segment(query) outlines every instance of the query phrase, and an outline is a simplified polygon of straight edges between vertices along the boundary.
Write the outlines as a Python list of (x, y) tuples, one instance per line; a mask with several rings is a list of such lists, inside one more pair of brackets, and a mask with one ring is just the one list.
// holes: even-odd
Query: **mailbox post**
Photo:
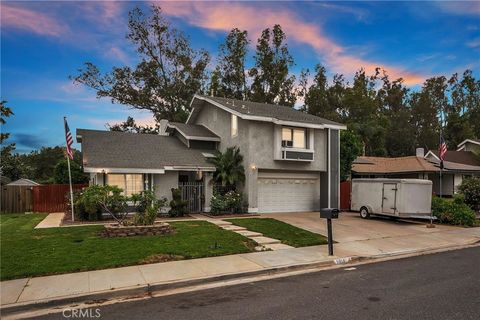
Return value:
[(338, 219), (338, 214), (339, 216), (340, 211), (339, 209), (331, 208), (323, 208), (321, 209), (320, 210), (320, 218), (324, 218), (327, 219), (328, 244), (328, 251), (330, 256), (333, 255), (333, 242), (332, 227), (332, 223), (331, 219)]

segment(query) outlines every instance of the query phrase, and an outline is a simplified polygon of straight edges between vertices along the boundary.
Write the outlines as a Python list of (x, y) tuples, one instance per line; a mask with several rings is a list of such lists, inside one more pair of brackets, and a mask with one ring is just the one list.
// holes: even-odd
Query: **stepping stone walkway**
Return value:
[(207, 221), (218, 226), (223, 229), (237, 233), (250, 239), (254, 241), (260, 245), (255, 248), (256, 252), (257, 251), (277, 250), (290, 249), (294, 247), (284, 244), (282, 244), (280, 240), (263, 236), (263, 234), (261, 233), (250, 231), (243, 227), (237, 226), (227, 221), (224, 221), (220, 219), (211, 218), (199, 215), (195, 215), (195, 218)]

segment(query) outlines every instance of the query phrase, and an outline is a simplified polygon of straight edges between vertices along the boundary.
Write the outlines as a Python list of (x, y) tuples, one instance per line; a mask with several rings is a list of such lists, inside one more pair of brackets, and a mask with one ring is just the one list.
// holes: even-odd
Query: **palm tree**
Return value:
[(214, 157), (207, 160), (215, 166), (216, 170), (213, 177), (215, 182), (219, 183), (223, 186), (227, 186), (231, 187), (235, 186), (239, 183), (243, 183), (245, 181), (245, 177), (244, 168), (242, 164), (243, 158), (238, 147), (231, 147), (226, 149), (224, 153), (216, 151)]

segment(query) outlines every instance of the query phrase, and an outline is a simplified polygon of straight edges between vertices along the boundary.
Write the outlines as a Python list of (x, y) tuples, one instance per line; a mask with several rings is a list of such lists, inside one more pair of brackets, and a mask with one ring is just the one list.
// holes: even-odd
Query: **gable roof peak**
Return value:
[(305, 127), (320, 128), (318, 129), (330, 128), (340, 130), (346, 129), (346, 125), (303, 112), (292, 107), (251, 101), (234, 99), (230, 98), (195, 95), (192, 101), (192, 110), (186, 123), (192, 123), (197, 115), (203, 107), (205, 102), (222, 109), (243, 119), (248, 120), (271, 122), (278, 124)]

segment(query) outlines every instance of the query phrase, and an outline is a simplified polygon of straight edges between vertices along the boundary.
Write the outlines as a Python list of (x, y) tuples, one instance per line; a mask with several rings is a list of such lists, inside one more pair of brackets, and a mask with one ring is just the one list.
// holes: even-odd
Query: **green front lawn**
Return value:
[[(1, 265), (0, 280), (28, 277), (59, 273), (63, 273), (108, 268), (174, 259), (187, 259), (249, 252), (253, 251), (255, 243), (248, 239), (231, 231), (227, 231), (205, 221), (193, 221), (169, 222), (175, 229), (175, 234), (163, 236), (142, 236), (118, 238), (103, 238), (96, 235), (104, 226), (91, 226), (38, 229), (33, 229), (47, 214), (6, 214), (0, 216), (1, 246)], [(215, 249), (215, 241), (220, 246)]]
[(262, 233), (264, 236), (277, 239), (283, 243), (295, 247), (300, 247), (325, 244), (328, 242), (326, 237), (291, 225), (272, 218), (245, 218), (243, 219), (228, 219), (228, 221), (238, 226), (244, 227), (251, 231)]

